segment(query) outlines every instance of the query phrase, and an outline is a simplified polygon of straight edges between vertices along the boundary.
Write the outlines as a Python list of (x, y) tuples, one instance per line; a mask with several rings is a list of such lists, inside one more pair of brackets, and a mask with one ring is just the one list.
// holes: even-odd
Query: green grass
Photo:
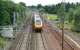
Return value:
[(2, 37), (0, 37), (0, 48), (3, 48), (5, 45), (6, 39)]
[[(58, 16), (54, 14), (47, 14), (47, 18), (50, 20), (54, 20), (58, 19)], [(72, 25), (67, 22), (69, 21), (65, 21), (64, 26), (65, 24), (65, 29), (71, 29)], [(59, 24), (58, 22), (58, 27), (61, 28), (63, 26), (59, 25)]]
[(49, 20), (56, 20), (57, 19), (57, 15), (53, 14), (48, 14), (47, 17)]

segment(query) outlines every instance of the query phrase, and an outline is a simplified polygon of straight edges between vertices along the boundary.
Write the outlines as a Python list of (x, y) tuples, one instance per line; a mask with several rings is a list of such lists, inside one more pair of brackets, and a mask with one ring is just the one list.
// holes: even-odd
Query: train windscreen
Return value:
[(36, 24), (39, 25), (41, 24), (41, 20), (36, 20)]

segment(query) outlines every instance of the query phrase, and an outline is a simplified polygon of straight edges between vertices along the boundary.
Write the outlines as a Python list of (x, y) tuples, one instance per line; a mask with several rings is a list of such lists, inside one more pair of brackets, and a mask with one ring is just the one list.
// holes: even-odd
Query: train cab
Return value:
[(39, 32), (43, 31), (42, 30), (43, 24), (42, 25), (42, 20), (39, 15), (35, 14), (37, 15), (34, 15), (33, 22), (33, 30)]

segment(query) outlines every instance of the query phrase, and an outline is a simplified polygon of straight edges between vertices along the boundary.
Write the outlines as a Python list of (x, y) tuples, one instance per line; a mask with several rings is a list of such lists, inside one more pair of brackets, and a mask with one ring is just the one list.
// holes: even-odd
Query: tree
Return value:
[(7, 11), (3, 10), (4, 11), (0, 11), (0, 25), (7, 25), (11, 24), (9, 13)]
[(38, 9), (42, 8), (42, 6), (43, 5), (39, 4), (37, 6)]
[(77, 31), (75, 32), (80, 32), (80, 7), (77, 7), (75, 11), (74, 12), (74, 21), (72, 30)]
[(18, 4), (17, 4), (10, 0), (0, 0), (0, 22), (1, 20), (0, 25), (9, 25), (13, 24), (13, 22), (14, 16), (13, 18), (14, 15), (14, 11), (16, 15), (17, 13), (22, 16), (20, 16), (21, 19), (24, 15), (25, 16), (26, 7), (25, 3), (21, 2)]
[(68, 19), (69, 23), (72, 23), (74, 19), (74, 9), (72, 8), (70, 8), (68, 14)]

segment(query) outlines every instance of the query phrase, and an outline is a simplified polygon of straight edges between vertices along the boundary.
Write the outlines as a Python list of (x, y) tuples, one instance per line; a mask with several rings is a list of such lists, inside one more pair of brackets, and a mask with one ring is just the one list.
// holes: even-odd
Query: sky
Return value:
[[(62, 2), (62, 0), (11, 0), (14, 1), (16, 3), (22, 2), (26, 3), (27, 6), (35, 5), (40, 4), (45, 5), (49, 5), (56, 4)], [(73, 2), (74, 3), (79, 2), (80, 4), (80, 0), (65, 0), (65, 2), (69, 2), (72, 3)]]

